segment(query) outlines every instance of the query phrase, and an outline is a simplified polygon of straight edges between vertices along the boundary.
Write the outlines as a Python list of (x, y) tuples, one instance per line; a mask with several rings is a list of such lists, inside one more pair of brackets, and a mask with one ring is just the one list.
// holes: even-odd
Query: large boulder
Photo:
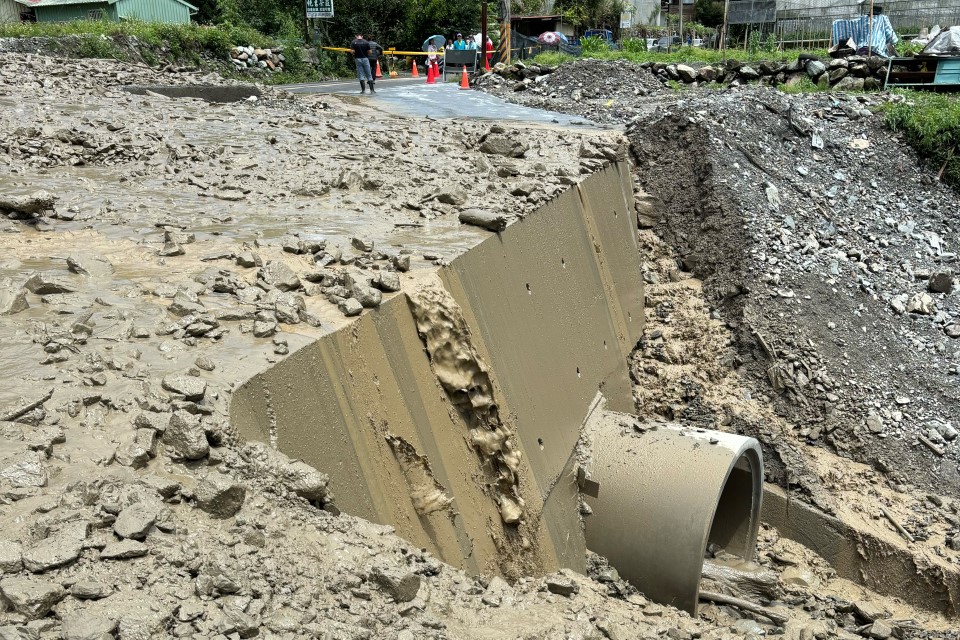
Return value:
[(209, 446), (205, 432), (198, 417), (186, 411), (181, 410), (174, 413), (171, 417), (162, 438), (163, 443), (167, 446), (173, 459), (196, 460), (206, 457), (209, 452)]
[(58, 584), (31, 578), (8, 578), (0, 582), (0, 593), (16, 612), (32, 620), (42, 618), (59, 602), (65, 597), (66, 593)]
[(234, 516), (241, 508), (245, 499), (246, 489), (241, 485), (225, 474), (215, 472), (209, 474), (198, 485), (195, 491), (196, 505), (201, 509), (215, 518), (224, 519)]

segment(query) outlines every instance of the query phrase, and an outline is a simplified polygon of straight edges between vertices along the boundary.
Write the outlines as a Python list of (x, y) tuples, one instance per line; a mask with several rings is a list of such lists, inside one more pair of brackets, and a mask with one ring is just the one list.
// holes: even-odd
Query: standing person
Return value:
[(461, 33), (456, 33), (456, 40), (453, 48), (456, 50), (466, 50), (466, 44)]
[(489, 67), (492, 57), (493, 53), (495, 49), (492, 39), (488, 36), (485, 44), (486, 58), (486, 63)]
[(361, 88), (361, 94), (366, 93), (366, 82), (370, 85), (371, 94), (375, 93), (374, 86), (374, 80), (372, 76), (370, 65), (370, 52), (371, 50), (369, 42), (363, 38), (362, 34), (357, 34), (354, 41), (350, 45), (354, 57), (357, 73)]
[(431, 41), (427, 48), (428, 56), (427, 54), (428, 67), (433, 67), (437, 71), (439, 71), (439, 67), (437, 65), (437, 53), (436, 55), (437, 48), (433, 41)]
[(454, 43), (452, 39), (448, 38), (446, 42), (445, 48), (446, 50), (450, 50), (454, 49)]
[[(383, 47), (374, 41), (372, 35), (368, 37), (368, 42), (370, 49), (369, 57), (371, 72), (375, 70), (377, 61), (383, 53)], [(373, 81), (370, 84), (371, 93), (374, 93)]]

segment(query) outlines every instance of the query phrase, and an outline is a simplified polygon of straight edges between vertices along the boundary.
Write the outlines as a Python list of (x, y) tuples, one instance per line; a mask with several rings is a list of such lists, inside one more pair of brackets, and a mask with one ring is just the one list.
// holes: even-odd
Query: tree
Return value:
[(696, 0), (695, 5), (697, 21), (701, 24), (708, 27), (718, 27), (722, 25), (723, 19), (724, 8), (722, 3), (715, 0)]
[(559, 11), (563, 14), (565, 19), (578, 26), (591, 28), (596, 27), (604, 27), (613, 28), (619, 25), (620, 15), (626, 8), (626, 2), (622, 0), (557, 0), (554, 6), (555, 10)]

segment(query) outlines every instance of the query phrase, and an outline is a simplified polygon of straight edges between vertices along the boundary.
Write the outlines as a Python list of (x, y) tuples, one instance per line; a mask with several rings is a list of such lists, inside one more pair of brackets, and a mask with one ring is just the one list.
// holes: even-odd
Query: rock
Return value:
[(149, 548), (143, 543), (128, 539), (117, 542), (112, 542), (106, 545), (100, 553), (101, 560), (122, 560), (135, 558), (144, 556), (149, 553)]
[(338, 305), (339, 310), (347, 317), (359, 316), (363, 310), (362, 304), (354, 298), (348, 298), (339, 302)]
[(0, 541), (0, 573), (18, 573), (22, 567), (22, 548), (20, 544), (16, 542), (5, 540)]
[(167, 428), (163, 434), (162, 441), (169, 449), (174, 459), (197, 460), (209, 455), (209, 445), (203, 428), (198, 417), (183, 410), (178, 410), (170, 418)]
[(854, 602), (854, 611), (861, 619), (867, 622), (872, 622), (875, 620), (886, 617), (887, 615), (886, 611), (880, 607), (872, 603), (866, 602)]
[(382, 303), (382, 295), (380, 291), (372, 287), (357, 283), (351, 287), (352, 298), (359, 302), (362, 307), (367, 308), (376, 308)]
[[(121, 466), (129, 467), (135, 469), (140, 469), (146, 467), (149, 463), (150, 457), (150, 451), (146, 448), (136, 442), (131, 442), (118, 447), (115, 454), (115, 461)], [(145, 428), (143, 431), (147, 431), (153, 435), (157, 432)]]
[(374, 278), (372, 283), (374, 287), (384, 292), (393, 292), (400, 291), (401, 287), (401, 281), (398, 273), (389, 271), (380, 271)]
[(306, 311), (306, 305), (303, 296), (290, 292), (285, 292), (278, 297), (275, 306), (275, 313), (277, 321), (286, 324), (297, 324), (301, 322), (302, 318)]
[(841, 67), (832, 70), (829, 73), (830, 82), (833, 84), (839, 82), (840, 80), (848, 75), (848, 69)]
[(112, 275), (115, 272), (113, 266), (107, 258), (98, 254), (70, 254), (66, 260), (67, 266), (70, 271), (77, 274), (92, 277), (104, 277)]
[(240, 591), (240, 587), (238, 583), (239, 578), (236, 578), (228, 573), (225, 569), (214, 562), (204, 564), (197, 576), (195, 583), (195, 589), (198, 596), (215, 596), (223, 594), (232, 594)]
[(293, 291), (299, 288), (301, 284), (299, 279), (292, 269), (282, 262), (278, 261), (269, 261), (265, 266), (260, 269), (258, 276), (258, 282), (263, 284), (267, 289), (272, 288), (276, 288), (282, 291)]
[(259, 255), (251, 251), (244, 251), (237, 255), (236, 260), (236, 264), (241, 267), (248, 268), (258, 267), (262, 266), (262, 261)]
[(268, 338), (274, 335), (279, 330), (279, 326), (277, 322), (270, 320), (256, 320), (253, 325), (253, 335), (258, 338)]
[(818, 587), (820, 583), (818, 579), (811, 570), (797, 566), (786, 568), (780, 575), (780, 579), (784, 584), (806, 588), (814, 589)]
[(198, 507), (215, 518), (223, 519), (232, 517), (240, 510), (244, 502), (247, 490), (227, 475), (219, 473), (210, 473), (200, 482), (195, 491), (195, 499)]
[(918, 293), (911, 297), (907, 303), (906, 310), (910, 313), (914, 313), (924, 315), (931, 315), (934, 311), (934, 299), (926, 293)]
[(867, 636), (876, 640), (886, 640), (894, 635), (894, 630), (891, 625), (882, 620), (875, 620), (868, 629), (866, 633)]
[(684, 64), (678, 64), (676, 67), (676, 72), (681, 80), (686, 83), (692, 83), (697, 80), (697, 72), (694, 68)]
[(85, 611), (80, 611), (65, 615), (62, 619), (61, 636), (64, 640), (102, 640), (106, 638), (113, 638), (112, 633), (117, 627), (118, 623), (116, 618), (91, 614)]
[(279, 474), (282, 478), (286, 487), (298, 495), (308, 500), (316, 502), (326, 502), (329, 498), (329, 479), (327, 475), (320, 472), (302, 461), (296, 461), (280, 467)]
[(515, 196), (522, 197), (528, 196), (534, 193), (539, 187), (538, 183), (531, 181), (523, 181), (516, 185), (510, 190), (510, 194)]
[(399, 272), (405, 272), (409, 271), (410, 267), (410, 255), (399, 255), (394, 257), (393, 257), (391, 261), (395, 269)]
[(81, 600), (95, 600), (104, 598), (109, 596), (113, 593), (113, 589), (110, 585), (98, 582), (87, 580), (82, 580), (75, 583), (70, 589), (70, 595)]
[(172, 257), (184, 255), (185, 251), (181, 245), (172, 241), (165, 241), (165, 242), (162, 248), (158, 250), (158, 255), (161, 257)]
[(579, 592), (579, 585), (569, 578), (562, 575), (554, 575), (546, 578), (546, 586), (548, 591), (555, 594), (570, 597)]
[(808, 75), (811, 79), (816, 80), (828, 70), (825, 64), (817, 60), (812, 60), (807, 63), (806, 70)]
[(487, 154), (518, 158), (523, 156), (529, 148), (528, 145), (513, 137), (501, 134), (491, 134), (486, 136), (480, 146), (480, 151)]
[[(697, 75), (697, 80), (704, 82), (712, 82), (716, 80), (717, 76), (717, 71), (714, 67), (710, 66), (701, 67)], [(678, 71), (679, 73), (679, 66)]]
[(456, 206), (463, 206), (467, 201), (467, 195), (466, 191), (459, 187), (452, 187), (443, 190), (437, 193), (433, 196), (435, 200), (441, 203)]
[(28, 290), (34, 294), (41, 295), (72, 293), (76, 291), (76, 287), (71, 280), (55, 272), (40, 272), (28, 279), (24, 286)]
[(139, 540), (143, 540), (154, 525), (159, 515), (159, 508), (157, 504), (145, 501), (141, 501), (124, 508), (117, 517), (112, 529), (119, 537)]
[(643, 194), (642, 196), (638, 196), (635, 201), (635, 208), (638, 227), (642, 229), (654, 228), (659, 221), (664, 206), (660, 199), (648, 194)]
[(79, 558), (83, 547), (83, 537), (72, 532), (68, 532), (49, 537), (23, 551), (23, 564), (26, 569), (34, 573), (38, 573), (73, 563)]
[(43, 487), (47, 485), (48, 477), (43, 461), (45, 456), (38, 452), (32, 451), (24, 453), (21, 460), (14, 464), (0, 470), (0, 477), (8, 480), (14, 488)]
[(377, 584), (383, 591), (393, 598), (395, 602), (401, 603), (410, 602), (416, 597), (421, 585), (421, 577), (411, 571), (382, 567), (374, 568), (370, 579)]
[(18, 313), (25, 310), (29, 307), (26, 297), (26, 293), (24, 289), (14, 286), (9, 279), (3, 279), (0, 283), (0, 316), (11, 315)]
[(30, 578), (7, 578), (0, 582), (0, 593), (10, 604), (16, 612), (32, 620), (44, 617), (66, 594), (60, 586), (49, 582)]
[(161, 386), (168, 391), (183, 396), (185, 399), (194, 401), (201, 400), (204, 396), (207, 384), (205, 380), (192, 376), (180, 376), (170, 375), (163, 378), (161, 382)]
[(836, 89), (846, 91), (862, 91), (864, 88), (864, 78), (848, 76), (841, 79), (834, 87)]
[(170, 313), (179, 317), (202, 313), (205, 311), (205, 307), (200, 303), (197, 294), (179, 288), (167, 309)]
[(374, 241), (370, 240), (362, 239), (354, 236), (351, 240), (351, 245), (355, 248), (363, 252), (368, 253), (373, 252), (375, 245)]
[(749, 66), (744, 66), (739, 70), (738, 74), (741, 79), (749, 81), (758, 79), (762, 76), (758, 71), (753, 68)]
[(940, 271), (942, 272), (934, 272), (930, 277), (928, 284), (928, 290), (932, 292), (948, 294), (951, 293), (953, 283), (952, 274)]
[(878, 434), (883, 432), (883, 421), (881, 417), (874, 413), (870, 413), (865, 420), (869, 433)]

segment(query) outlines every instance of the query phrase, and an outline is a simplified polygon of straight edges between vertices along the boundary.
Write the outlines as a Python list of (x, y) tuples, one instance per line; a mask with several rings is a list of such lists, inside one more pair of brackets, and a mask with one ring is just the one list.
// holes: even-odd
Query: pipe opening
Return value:
[(754, 474), (759, 472), (760, 463), (755, 451), (747, 450), (739, 458), (731, 470), (720, 495), (708, 538), (708, 545), (713, 544), (741, 557), (745, 560), (751, 560), (755, 545), (754, 514), (758, 512), (760, 495), (756, 488), (760, 486), (760, 478)]

